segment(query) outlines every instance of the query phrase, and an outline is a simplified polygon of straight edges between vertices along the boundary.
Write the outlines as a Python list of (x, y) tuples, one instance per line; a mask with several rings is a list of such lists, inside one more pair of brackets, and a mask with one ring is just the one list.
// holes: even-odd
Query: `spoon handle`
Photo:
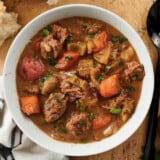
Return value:
[(143, 160), (154, 160), (154, 154), (155, 156), (154, 151), (155, 153), (154, 144), (156, 135), (156, 131), (158, 118), (159, 99), (160, 85), (160, 48), (158, 48), (158, 58), (156, 71), (155, 78), (154, 90), (153, 97), (151, 105), (149, 114), (148, 127), (146, 139), (146, 144), (145, 144)]

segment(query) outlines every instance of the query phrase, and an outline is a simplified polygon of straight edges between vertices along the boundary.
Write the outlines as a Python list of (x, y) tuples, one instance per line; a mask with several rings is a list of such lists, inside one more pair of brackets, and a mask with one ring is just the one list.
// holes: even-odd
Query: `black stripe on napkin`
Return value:
[(15, 160), (12, 154), (12, 148), (10, 148), (6, 147), (1, 144), (0, 145), (0, 154), (1, 160), (3, 158), (5, 160), (9, 160), (7, 159), (14, 160)]
[(13, 155), (12, 153), (12, 149), (15, 148), (22, 143), (22, 134), (23, 134), (21, 130), (16, 126), (15, 129), (14, 127), (11, 133), (11, 141), (10, 146), (12, 147), (7, 147), (2, 144), (0, 144), (0, 160), (15, 160)]

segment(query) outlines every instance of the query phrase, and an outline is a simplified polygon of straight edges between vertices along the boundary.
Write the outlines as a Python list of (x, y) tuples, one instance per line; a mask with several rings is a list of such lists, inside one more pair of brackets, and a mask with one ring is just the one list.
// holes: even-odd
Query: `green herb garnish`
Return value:
[(37, 53), (33, 53), (35, 54), (33, 55), (35, 60), (37, 60), (39, 57)]
[(87, 106), (80, 106), (80, 110), (82, 111), (86, 111), (87, 110)]
[(90, 120), (93, 120), (95, 116), (95, 115), (92, 111), (89, 115)]
[(96, 75), (96, 80), (99, 81), (103, 80), (105, 76), (105, 74), (103, 73), (101, 74), (97, 76)]
[(138, 74), (136, 73), (132, 75), (131, 76), (132, 80), (136, 80), (138, 78)]
[(44, 83), (49, 76), (53, 74), (53, 70), (49, 70), (51, 71), (47, 71), (46, 74), (45, 74), (40, 78), (40, 82), (43, 83)]
[(53, 95), (53, 99), (55, 99), (57, 103), (61, 103), (61, 100), (55, 95)]
[(65, 56), (65, 59), (69, 61), (70, 60), (73, 58), (70, 56)]
[(92, 34), (88, 34), (87, 37), (90, 38), (94, 38), (94, 35)]
[(58, 131), (63, 134), (66, 134), (67, 132), (67, 130), (63, 128), (58, 128)]
[(130, 94), (134, 92), (135, 90), (136, 89), (132, 86), (129, 86), (127, 89)]
[(43, 36), (45, 36), (49, 35), (50, 31), (46, 28), (45, 27), (42, 31)]
[(55, 66), (57, 62), (56, 61), (53, 57), (48, 57), (48, 64), (51, 66)]
[(120, 113), (122, 109), (120, 108), (112, 108), (112, 110), (111, 108), (109, 112), (112, 114), (119, 114)]
[(72, 35), (68, 35), (68, 36), (65, 41), (67, 42), (65, 43), (70, 43), (72, 39)]
[(112, 36), (110, 40), (114, 43), (117, 42), (121, 44), (127, 41), (128, 41), (128, 39), (122, 36), (113, 36), (113, 38)]
[(83, 23), (82, 25), (83, 29), (86, 29), (87, 28), (87, 24)]

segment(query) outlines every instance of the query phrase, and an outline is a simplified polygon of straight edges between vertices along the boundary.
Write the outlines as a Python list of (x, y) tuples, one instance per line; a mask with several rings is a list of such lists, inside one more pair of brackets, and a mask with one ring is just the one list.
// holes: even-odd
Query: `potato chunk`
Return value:
[(43, 95), (47, 95), (45, 94), (51, 93), (56, 86), (58, 82), (57, 78), (52, 76), (49, 76), (45, 81), (41, 88), (41, 94)]
[(89, 77), (91, 68), (93, 67), (93, 60), (91, 59), (83, 59), (79, 61), (78, 66), (78, 72), (80, 76), (85, 78)]
[(111, 50), (112, 46), (109, 42), (107, 46), (107, 47), (96, 53), (94, 53), (94, 59), (98, 62), (102, 64), (107, 64), (111, 53)]
[(69, 81), (70, 83), (75, 85), (76, 86), (77, 86), (83, 90), (86, 90), (88, 88), (88, 84), (85, 80), (81, 79), (77, 76), (76, 75), (72, 75), (69, 79)]
[(67, 50), (71, 51), (75, 51), (78, 52), (82, 57), (86, 52), (86, 43), (85, 42), (81, 42), (77, 41), (79, 42), (72, 42), (67, 44)]
[(130, 61), (131, 59), (132, 61), (133, 56), (134, 58), (135, 53), (132, 47), (131, 46), (121, 52), (121, 59), (126, 62)]

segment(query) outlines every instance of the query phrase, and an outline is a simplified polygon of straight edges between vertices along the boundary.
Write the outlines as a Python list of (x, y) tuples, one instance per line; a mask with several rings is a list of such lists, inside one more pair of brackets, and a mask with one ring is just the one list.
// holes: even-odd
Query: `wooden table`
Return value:
[[(154, 68), (156, 64), (156, 50), (152, 43), (149, 39), (146, 30), (146, 21), (147, 13), (149, 9), (153, 2), (153, 0), (75, 0), (61, 0), (57, 5), (49, 6), (45, 3), (45, 0), (20, 0), (13, 4), (13, 0), (4, 0), (4, 1), (8, 8), (8, 11), (13, 11), (19, 14), (18, 22), (23, 26), (32, 19), (36, 16), (45, 11), (51, 8), (62, 5), (66, 4), (79, 3), (91, 4), (105, 8), (112, 11), (120, 16), (128, 22), (139, 34), (145, 43), (149, 51), (152, 61)], [(127, 141), (120, 145), (116, 148), (104, 153), (92, 156), (80, 157), (72, 157), (71, 160), (139, 160), (139, 157), (143, 154), (141, 149), (144, 144), (145, 140), (147, 124), (147, 117), (139, 128), (134, 135), (131, 136)], [(0, 51), (0, 73), (2, 73), (4, 61), (7, 54), (8, 49), (14, 38), (13, 37), (5, 41), (5, 43), (1, 46)]]

